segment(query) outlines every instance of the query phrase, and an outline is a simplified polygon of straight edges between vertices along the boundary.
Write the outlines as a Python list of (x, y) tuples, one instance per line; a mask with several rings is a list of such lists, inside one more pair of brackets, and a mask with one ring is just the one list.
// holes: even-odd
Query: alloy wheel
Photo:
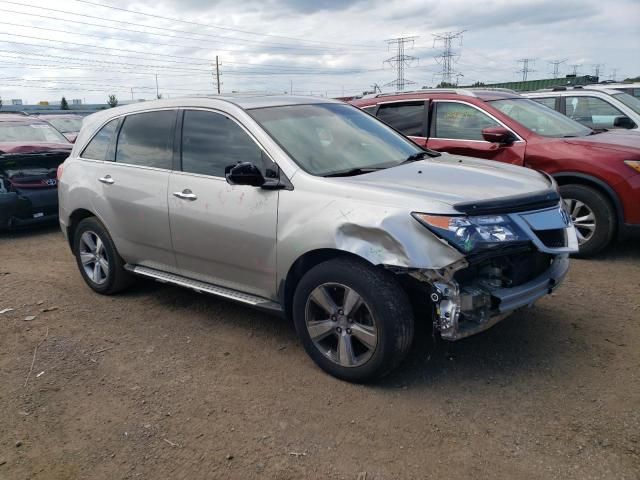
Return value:
[(586, 204), (576, 199), (564, 199), (565, 206), (575, 227), (579, 244), (582, 245), (591, 239), (595, 232), (596, 228), (596, 220), (595, 215), (591, 208)]
[(98, 285), (102, 285), (107, 281), (109, 273), (109, 263), (104, 245), (99, 236), (94, 231), (85, 231), (80, 238), (79, 249), (80, 261), (87, 277), (94, 283)]
[(356, 367), (364, 364), (373, 356), (378, 342), (378, 331), (374, 317), (369, 307), (361, 296), (354, 290), (344, 285), (335, 283), (325, 283), (315, 288), (308, 297), (306, 305), (305, 316), (307, 330), (312, 341), (321, 353), (334, 362), (344, 367)]

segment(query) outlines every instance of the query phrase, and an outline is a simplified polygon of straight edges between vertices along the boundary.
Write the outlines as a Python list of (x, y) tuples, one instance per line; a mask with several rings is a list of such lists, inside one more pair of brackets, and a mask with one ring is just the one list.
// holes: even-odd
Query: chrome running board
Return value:
[(212, 284), (174, 274), (143, 266), (126, 264), (125, 269), (135, 274), (153, 279), (162, 283), (168, 283), (188, 288), (200, 293), (205, 293), (225, 298), (277, 313), (282, 313), (283, 309), (279, 304), (265, 298), (241, 292)]

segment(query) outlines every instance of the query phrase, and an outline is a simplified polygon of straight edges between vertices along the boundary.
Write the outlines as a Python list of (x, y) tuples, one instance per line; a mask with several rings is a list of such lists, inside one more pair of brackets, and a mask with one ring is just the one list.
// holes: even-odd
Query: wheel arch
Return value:
[(322, 248), (307, 252), (302, 255), (292, 264), (283, 280), (282, 280), (278, 290), (278, 294), (282, 306), (283, 306), (286, 317), (292, 319), (292, 311), (293, 297), (298, 283), (307, 272), (317, 265), (326, 261), (340, 257), (356, 259), (372, 266), (376, 266), (365, 258), (356, 254), (342, 250), (331, 248)]
[(617, 231), (619, 226), (624, 220), (624, 213), (622, 204), (616, 192), (605, 182), (595, 177), (589, 175), (576, 172), (563, 172), (552, 175), (557, 182), (559, 186), (575, 184), (591, 187), (597, 190), (610, 200), (616, 215), (616, 229)]
[(67, 239), (70, 247), (73, 251), (73, 243), (76, 229), (78, 225), (83, 219), (93, 217), (98, 217), (94, 213), (84, 208), (80, 208), (73, 211), (69, 218), (70, 219), (69, 224), (67, 227)]

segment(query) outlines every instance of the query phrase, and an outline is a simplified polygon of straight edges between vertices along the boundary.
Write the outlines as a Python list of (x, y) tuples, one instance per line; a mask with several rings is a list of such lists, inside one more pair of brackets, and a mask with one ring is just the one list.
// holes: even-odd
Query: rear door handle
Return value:
[(109, 175), (105, 175), (105, 176), (98, 179), (101, 182), (105, 184), (113, 184), (114, 182), (113, 178)]
[(173, 195), (178, 198), (186, 200), (193, 201), (197, 199), (198, 198), (196, 194), (194, 194), (191, 190), (187, 189), (186, 189), (181, 192), (174, 192)]

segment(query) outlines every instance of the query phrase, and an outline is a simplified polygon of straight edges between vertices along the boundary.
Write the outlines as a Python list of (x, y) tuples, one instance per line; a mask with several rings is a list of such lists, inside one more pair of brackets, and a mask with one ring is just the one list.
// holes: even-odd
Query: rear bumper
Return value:
[(14, 192), (4, 193), (0, 193), (0, 228), (9, 228), (26, 226), (46, 223), (55, 222), (58, 216), (58, 200), (57, 189), (44, 189), (42, 190), (35, 190), (26, 194), (21, 194)]
[[(515, 310), (532, 305), (540, 298), (551, 293), (561, 284), (569, 269), (569, 259), (567, 254), (557, 256), (545, 272), (524, 284), (509, 288), (499, 288), (482, 291), (455, 291), (459, 287), (449, 288), (448, 296), (442, 295), (443, 299), (440, 303), (436, 312), (440, 317), (439, 327), (442, 339), (453, 341), (473, 335), (488, 329), (506, 317)], [(445, 311), (441, 311), (444, 305)]]

